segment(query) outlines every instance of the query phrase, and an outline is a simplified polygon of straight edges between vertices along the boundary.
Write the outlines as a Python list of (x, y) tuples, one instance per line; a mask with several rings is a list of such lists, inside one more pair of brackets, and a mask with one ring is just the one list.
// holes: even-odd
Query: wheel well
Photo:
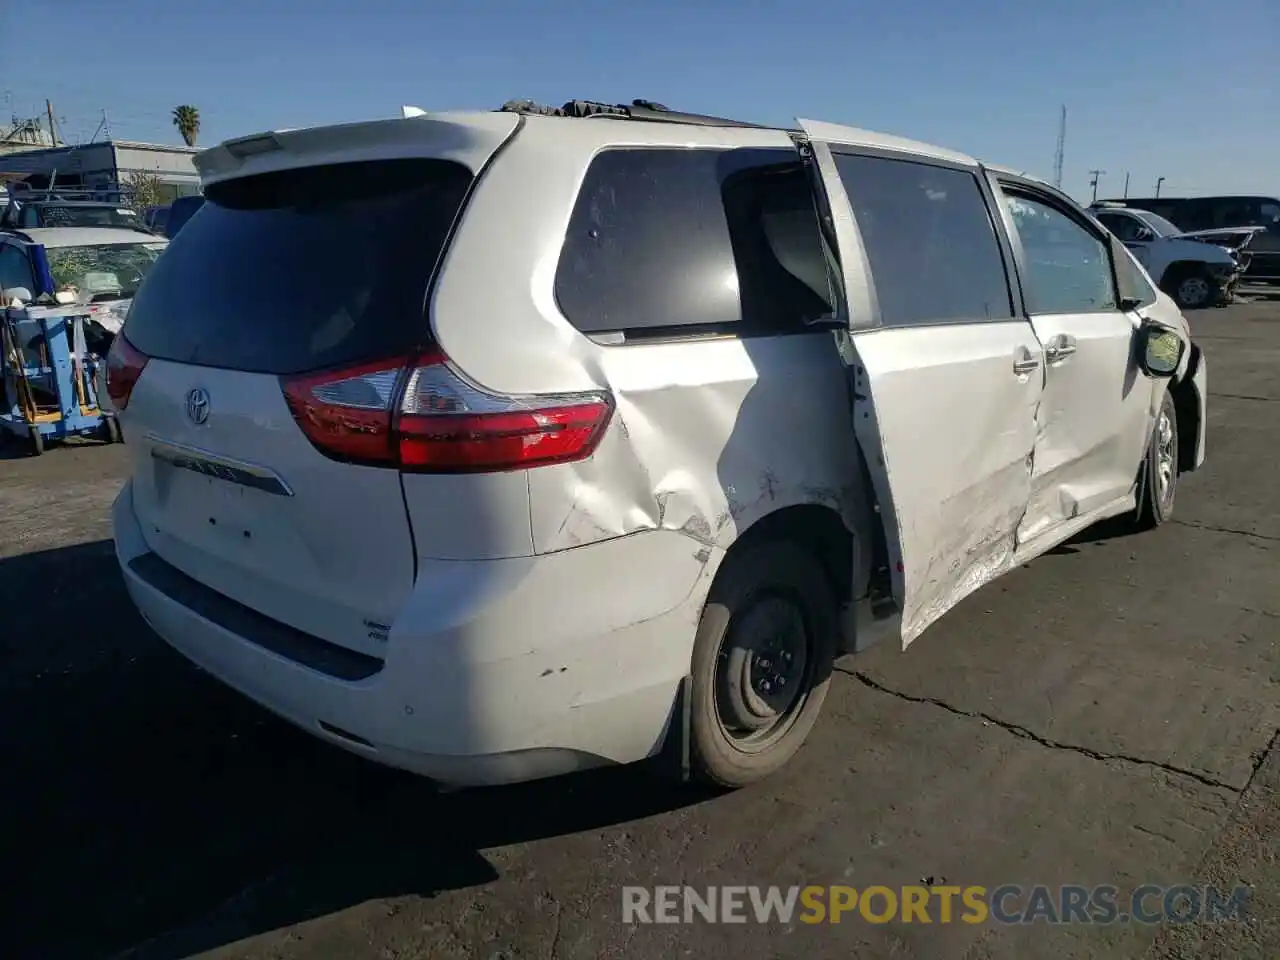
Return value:
[(1166, 267), (1161, 282), (1161, 287), (1167, 293), (1171, 292), (1168, 288), (1187, 275), (1206, 272), (1206, 267), (1202, 262), (1184, 260), (1173, 262)]
[[(1178, 427), (1178, 473), (1186, 472), (1194, 461), (1199, 430), (1200, 409), (1191, 377), (1189, 375), (1171, 384), (1169, 388), (1174, 404)], [(1197, 358), (1192, 356), (1192, 365), (1196, 364)], [(1189, 371), (1195, 367), (1189, 366)]]
[(813, 553), (823, 566), (834, 594), (842, 605), (851, 599), (853, 575), (852, 535), (837, 512), (829, 506), (818, 504), (801, 504), (787, 507), (771, 513), (752, 524), (730, 547), (728, 553), (732, 554), (755, 544), (769, 540), (787, 540), (798, 544)]

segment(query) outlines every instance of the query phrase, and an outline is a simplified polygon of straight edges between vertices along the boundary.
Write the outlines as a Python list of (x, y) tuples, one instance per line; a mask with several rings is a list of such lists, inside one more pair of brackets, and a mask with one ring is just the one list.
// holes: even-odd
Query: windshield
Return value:
[(1156, 232), (1157, 236), (1166, 237), (1179, 235), (1183, 232), (1170, 221), (1154, 213), (1147, 211), (1132, 211)]
[(127, 208), (108, 205), (76, 205), (40, 204), (39, 211), (42, 225), (52, 227), (74, 226), (79, 227), (121, 227), (133, 229), (139, 229), (141, 225), (135, 212)]
[(140, 283), (165, 247), (165, 243), (130, 243), (125, 244), (74, 246), (46, 249), (47, 257), (57, 292), (67, 292), (75, 295), (77, 302), (85, 303), (133, 297)]

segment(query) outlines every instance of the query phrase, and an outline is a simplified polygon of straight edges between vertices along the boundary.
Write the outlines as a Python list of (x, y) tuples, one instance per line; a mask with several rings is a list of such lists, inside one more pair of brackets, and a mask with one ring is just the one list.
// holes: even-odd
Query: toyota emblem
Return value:
[(187, 393), (185, 407), (187, 416), (194, 425), (202, 425), (208, 420), (210, 405), (209, 393), (204, 388), (193, 388)]

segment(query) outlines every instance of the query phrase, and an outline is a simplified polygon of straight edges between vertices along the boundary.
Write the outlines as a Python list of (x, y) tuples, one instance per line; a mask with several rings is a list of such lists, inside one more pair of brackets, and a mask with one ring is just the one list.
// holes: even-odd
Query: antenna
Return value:
[(1063, 104), (1061, 110), (1054, 164), (1054, 187), (1061, 189), (1063, 170), (1066, 129), (1067, 108)]
[(1099, 169), (1089, 170), (1090, 178), (1090, 184), (1092, 191), (1092, 202), (1096, 202), (1097, 198), (1097, 190), (1098, 182), (1101, 176), (1105, 175), (1106, 171)]

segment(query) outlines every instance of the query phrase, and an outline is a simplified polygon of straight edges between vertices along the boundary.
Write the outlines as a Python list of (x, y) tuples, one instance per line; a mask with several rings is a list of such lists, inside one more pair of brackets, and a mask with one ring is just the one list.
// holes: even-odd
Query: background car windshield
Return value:
[(140, 226), (138, 215), (131, 210), (109, 206), (83, 206), (47, 204), (41, 206), (40, 213), (43, 226), (110, 227), (120, 227), (136, 229)]
[(156, 261), (164, 248), (162, 244), (148, 243), (74, 246), (47, 249), (47, 257), (57, 292), (73, 292), (79, 302), (132, 297), (149, 269)]
[(1167, 237), (1179, 235), (1183, 232), (1170, 221), (1154, 213), (1144, 211), (1136, 214), (1136, 215), (1155, 231), (1158, 236)]

